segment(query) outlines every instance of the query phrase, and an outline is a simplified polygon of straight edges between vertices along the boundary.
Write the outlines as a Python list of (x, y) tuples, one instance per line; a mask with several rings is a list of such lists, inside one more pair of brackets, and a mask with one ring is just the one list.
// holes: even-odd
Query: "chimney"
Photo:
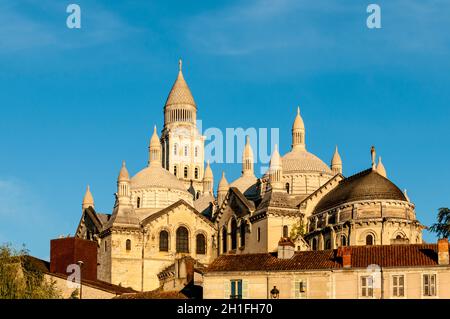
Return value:
[(83, 262), (82, 279), (97, 280), (97, 242), (73, 237), (56, 239), (50, 241), (50, 272), (62, 274), (69, 275), (67, 268), (70, 265), (75, 265), (79, 260)]
[(351, 248), (349, 247), (342, 247), (342, 255), (343, 267), (344, 269), (348, 269), (351, 268), (352, 263), (351, 262)]
[(447, 238), (443, 238), (438, 240), (438, 264), (441, 265), (449, 265), (449, 243)]
[(279, 242), (278, 245), (277, 257), (280, 259), (289, 259), (293, 257), (295, 253), (295, 245), (291, 240), (291, 239), (286, 237), (282, 237)]

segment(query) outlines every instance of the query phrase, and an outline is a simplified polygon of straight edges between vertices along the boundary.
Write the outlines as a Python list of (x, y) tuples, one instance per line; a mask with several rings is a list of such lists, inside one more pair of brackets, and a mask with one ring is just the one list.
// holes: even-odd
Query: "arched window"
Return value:
[(186, 165), (184, 168), (184, 178), (188, 178), (188, 168)]
[(173, 169), (175, 177), (176, 175), (177, 177), (177, 166), (175, 165)]
[(184, 227), (182, 226), (177, 229), (176, 234), (176, 251), (180, 253), (188, 253), (189, 251), (189, 247), (188, 230)]
[(188, 156), (188, 146), (185, 146), (184, 149), (184, 156)]
[(286, 182), (285, 186), (286, 191), (289, 195), (290, 191), (290, 185), (291, 184), (287, 183)]
[(199, 169), (196, 167), (194, 171), (194, 178), (197, 179), (199, 178)]
[(237, 248), (237, 223), (235, 219), (233, 218), (231, 222), (231, 249), (233, 250)]
[(288, 227), (289, 226), (285, 225), (283, 227), (283, 237), (285, 238), (289, 237), (288, 231)]
[(136, 204), (137, 208), (140, 208), (141, 206), (141, 199), (142, 198), (138, 197), (137, 198)]
[(132, 240), (128, 239), (126, 241), (126, 250), (129, 251), (131, 250), (131, 241)]
[(325, 244), (325, 248), (326, 250), (331, 249), (331, 243), (330, 239), (327, 239)]
[(313, 251), (317, 250), (317, 239), (315, 238), (313, 238), (312, 241), (311, 247), (312, 245), (312, 250), (315, 250)]
[(174, 155), (177, 155), (178, 153), (178, 145), (176, 144), (174, 144), (174, 150), (173, 148), (174, 152)]
[(200, 196), (200, 191), (197, 191), (196, 196), (196, 198), (197, 200)]
[(399, 239), (400, 239), (404, 238), (399, 234), (396, 236), (397, 241)]
[(240, 230), (240, 245), (241, 247), (245, 246), (245, 242), (246, 226), (246, 221), (241, 221)]
[(159, 235), (159, 250), (167, 252), (169, 249), (169, 244), (168, 239), (169, 241), (169, 235), (167, 231), (163, 230), (162, 230)]
[(366, 245), (368, 245), (369, 246), (374, 244), (374, 238), (372, 234), (368, 234), (366, 237)]
[(204, 235), (202, 234), (198, 234), (196, 237), (196, 253), (199, 254), (206, 254), (206, 239)]
[(222, 252), (225, 253), (227, 252), (227, 232), (226, 228), (223, 228), (222, 233)]
[(340, 240), (341, 247), (342, 246), (347, 246), (347, 240), (345, 236), (343, 235), (341, 235)]
[(261, 230), (259, 226), (257, 229), (257, 241), (260, 242), (261, 238)]

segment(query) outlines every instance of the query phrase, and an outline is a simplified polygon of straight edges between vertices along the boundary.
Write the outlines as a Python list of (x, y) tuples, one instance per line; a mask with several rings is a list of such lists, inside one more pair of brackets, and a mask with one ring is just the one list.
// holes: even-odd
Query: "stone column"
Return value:
[(330, 234), (331, 238), (330, 239), (331, 243), (331, 247), (332, 249), (336, 249), (337, 248), (336, 245), (336, 235), (334, 227), (331, 227)]

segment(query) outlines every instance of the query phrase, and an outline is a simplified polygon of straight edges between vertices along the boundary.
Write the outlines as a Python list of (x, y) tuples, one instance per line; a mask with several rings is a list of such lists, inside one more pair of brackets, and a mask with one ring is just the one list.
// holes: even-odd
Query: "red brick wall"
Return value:
[(75, 264), (79, 261), (83, 261), (82, 275), (82, 279), (97, 280), (97, 243), (93, 241), (90, 241), (72, 237), (70, 238), (55, 239), (50, 241), (50, 271), (53, 273), (67, 274), (67, 266), (71, 264)]

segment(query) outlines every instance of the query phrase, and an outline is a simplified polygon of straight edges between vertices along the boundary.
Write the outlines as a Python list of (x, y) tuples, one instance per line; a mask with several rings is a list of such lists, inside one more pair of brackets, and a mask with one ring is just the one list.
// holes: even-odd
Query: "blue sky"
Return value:
[[(7, 0), (0, 3), (0, 144), (2, 152), (0, 170), (0, 242), (10, 242), (19, 247), (23, 243), (38, 257), (49, 258), (49, 239), (74, 233), (81, 214), (81, 202), (86, 184), (90, 184), (99, 212), (111, 212), (117, 175), (123, 159), (133, 175), (146, 165), (147, 147), (154, 123), (161, 129), (163, 119), (162, 108), (177, 73), (178, 59), (182, 56), (184, 74), (193, 92), (204, 127), (280, 128), (281, 154), (290, 149), (290, 130), (297, 104), (301, 107), (307, 130), (307, 148), (328, 163), (337, 143), (344, 163), (344, 175), (350, 175), (370, 166), (370, 146), (375, 145), (391, 179), (402, 189), (406, 188), (422, 224), (433, 224), (438, 207), (450, 206), (449, 132), (450, 104), (450, 3), (446, 1), (375, 1), (382, 9), (382, 30), (369, 30), (366, 26), (368, 1), (257, 0), (219, 2), (74, 0), (70, 2), (45, 0)], [(81, 8), (82, 29), (73, 31), (66, 27), (66, 5), (77, 2)], [(222, 169), (226, 170), (229, 182), (240, 175), (240, 164), (213, 164), (216, 185)], [(426, 233), (425, 240), (434, 241), (434, 236)]]

